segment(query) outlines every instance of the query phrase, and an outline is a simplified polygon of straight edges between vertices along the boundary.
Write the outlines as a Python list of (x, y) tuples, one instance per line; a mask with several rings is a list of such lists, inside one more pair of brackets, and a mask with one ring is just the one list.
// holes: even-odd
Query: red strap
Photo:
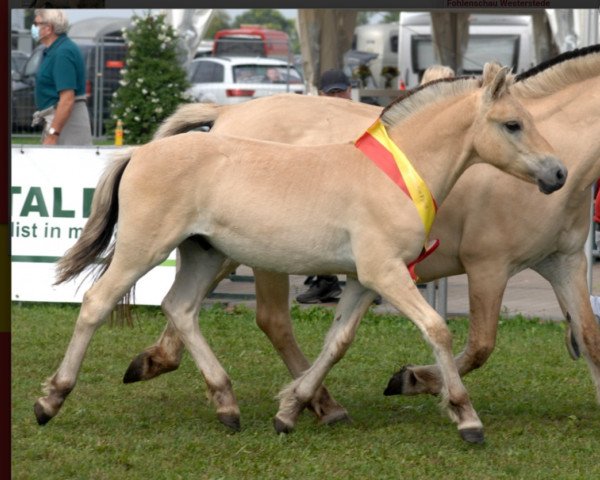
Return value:
[(418, 282), (418, 277), (415, 272), (416, 264), (420, 262), (426, 258), (436, 250), (440, 243), (440, 239), (435, 239), (430, 246), (426, 248), (424, 247), (419, 256), (413, 261), (407, 265), (407, 267), (410, 273), (411, 277), (415, 283)]
[(372, 135), (366, 132), (355, 142), (355, 146), (359, 149), (371, 160), (395, 183), (401, 188), (408, 197), (412, 199), (401, 173), (391, 152), (378, 142)]
[[(412, 198), (400, 171), (391, 152), (375, 139), (369, 132), (365, 132), (354, 144), (359, 149), (385, 173), (393, 182), (397, 184), (406, 195), (412, 200)], [(415, 270), (416, 264), (423, 260), (436, 250), (440, 243), (439, 239), (435, 239), (429, 247), (423, 247), (419, 257), (407, 265), (409, 271), (412, 279), (417, 283), (418, 279)], [(437, 212), (437, 205), (433, 198), (435, 208)]]

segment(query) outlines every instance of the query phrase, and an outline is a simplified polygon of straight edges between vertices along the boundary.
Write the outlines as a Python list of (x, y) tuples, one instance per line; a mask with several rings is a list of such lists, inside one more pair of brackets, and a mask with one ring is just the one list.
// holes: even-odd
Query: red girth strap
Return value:
[(424, 247), (419, 256), (413, 261), (408, 264), (407, 267), (412, 278), (415, 283), (417, 283), (419, 279), (415, 272), (416, 264), (420, 262), (426, 258), (436, 250), (440, 244), (440, 240), (436, 239), (426, 248)]

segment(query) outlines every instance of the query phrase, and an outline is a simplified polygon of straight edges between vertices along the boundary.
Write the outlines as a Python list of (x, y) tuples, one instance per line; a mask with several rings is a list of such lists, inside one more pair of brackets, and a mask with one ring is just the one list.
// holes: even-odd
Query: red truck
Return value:
[(236, 29), (224, 29), (215, 33), (213, 47), (213, 56), (218, 56), (237, 57), (241, 56), (278, 58), (287, 61), (290, 54), (289, 38), (287, 34), (282, 31), (264, 28), (258, 25), (243, 25)]

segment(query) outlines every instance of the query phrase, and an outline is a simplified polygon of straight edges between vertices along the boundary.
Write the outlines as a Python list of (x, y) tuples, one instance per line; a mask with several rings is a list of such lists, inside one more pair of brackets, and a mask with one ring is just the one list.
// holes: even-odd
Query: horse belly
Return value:
[(349, 242), (339, 238), (330, 231), (326, 231), (328, 238), (320, 238), (306, 234), (304, 228), (284, 229), (280, 226), (263, 229), (244, 229), (238, 224), (238, 228), (222, 229), (208, 236), (208, 240), (214, 247), (239, 263), (267, 270), (293, 274), (340, 273), (350, 273), (355, 271), (354, 260)]

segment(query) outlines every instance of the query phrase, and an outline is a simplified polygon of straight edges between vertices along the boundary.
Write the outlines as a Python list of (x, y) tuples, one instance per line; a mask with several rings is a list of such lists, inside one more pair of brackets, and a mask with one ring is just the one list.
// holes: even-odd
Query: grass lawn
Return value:
[[(435, 397), (384, 397), (382, 393), (391, 374), (406, 363), (431, 362), (431, 353), (413, 324), (397, 316), (369, 314), (362, 323), (353, 346), (326, 379), (330, 391), (348, 410), (354, 421), (329, 427), (318, 426), (309, 412), (303, 413), (293, 434), (277, 436), (271, 421), (277, 409), (276, 393), (290, 380), (286, 370), (264, 335), (255, 327), (253, 311), (239, 307), (232, 314), (217, 306), (202, 312), (201, 328), (233, 382), (242, 415), (242, 432), (232, 434), (217, 421), (213, 407), (206, 402), (204, 382), (187, 352), (179, 370), (147, 382), (124, 385), (121, 379), (131, 359), (158, 337), (165, 323), (159, 308), (137, 308), (138, 323), (132, 328), (102, 326), (94, 337), (83, 365), (78, 384), (57, 416), (44, 427), (36, 425), (32, 405), (41, 392), (40, 383), (55, 371), (67, 347), (79, 305), (14, 304), (12, 308), (12, 451), (14, 479), (450, 479), (600, 479), (600, 411), (585, 361), (573, 362), (565, 351), (563, 325), (515, 318), (501, 321), (496, 351), (485, 366), (464, 379), (487, 434), (483, 447), (462, 443), (455, 427), (440, 411)], [(292, 309), (297, 338), (310, 359), (317, 355), (332, 318), (332, 310), (322, 307), (303, 309)], [(450, 320), (457, 351), (463, 346), (467, 328), (466, 319)]]
[[(41, 145), (41, 133), (34, 135), (11, 135), (11, 145)], [(114, 139), (109, 138), (107, 139), (93, 139), (93, 145), (98, 146), (109, 146), (114, 145)]]

